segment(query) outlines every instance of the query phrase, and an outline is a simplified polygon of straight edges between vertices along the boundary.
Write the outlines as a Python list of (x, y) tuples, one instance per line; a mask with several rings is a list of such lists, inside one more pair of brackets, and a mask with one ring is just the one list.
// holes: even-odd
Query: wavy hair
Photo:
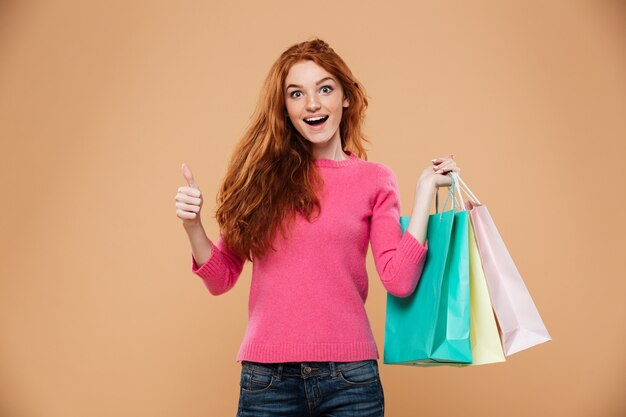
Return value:
[(284, 82), (292, 65), (303, 60), (311, 60), (337, 78), (349, 102), (349, 106), (343, 110), (340, 126), (341, 145), (343, 150), (350, 150), (363, 159), (368, 159), (362, 142), (369, 142), (362, 130), (365, 113), (368, 103), (364, 88), (356, 79), (346, 64), (327, 43), (320, 39), (316, 38), (294, 45), (285, 50), (271, 67), (263, 85), (257, 105), (249, 126), (233, 151), (226, 175), (217, 196), (218, 207), (215, 216), (220, 228), (220, 233), (228, 248), (243, 259), (262, 258), (270, 249), (275, 250), (271, 244), (278, 228), (284, 236), (297, 211), (310, 222), (314, 213), (321, 210), (317, 192), (323, 185), (323, 181), (313, 162), (312, 144), (300, 135), (292, 124), (286, 111)]

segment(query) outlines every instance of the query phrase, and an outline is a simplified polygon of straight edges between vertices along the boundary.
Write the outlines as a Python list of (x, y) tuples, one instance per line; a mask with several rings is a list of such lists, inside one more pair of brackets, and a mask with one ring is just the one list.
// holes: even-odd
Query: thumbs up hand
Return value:
[(178, 192), (175, 198), (176, 200), (176, 213), (179, 218), (183, 220), (183, 226), (200, 224), (200, 212), (203, 201), (201, 192), (195, 180), (191, 171), (187, 165), (183, 163), (182, 166), (182, 173), (187, 183), (187, 186), (178, 187)]

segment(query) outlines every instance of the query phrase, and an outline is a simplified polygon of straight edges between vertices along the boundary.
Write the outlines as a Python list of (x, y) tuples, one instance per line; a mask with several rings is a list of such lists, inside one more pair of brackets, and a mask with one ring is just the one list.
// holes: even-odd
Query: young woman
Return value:
[(294, 45), (285, 51), (269, 70), (252, 123), (235, 149), (218, 196), (216, 219), (220, 227), (220, 237), (214, 242), (208, 238), (201, 223), (202, 195), (188, 167), (183, 163), (182, 171), (188, 185), (178, 188), (176, 211), (190, 240), (192, 254), (191, 267), (214, 296), (225, 293), (236, 284), (246, 260), (253, 262), (247, 329), (236, 359), (242, 364), (238, 416), (384, 416), (384, 396), (378, 370), (379, 355), (364, 306), (369, 289), (365, 260), (369, 242), (378, 274), (386, 290), (401, 298), (413, 293), (421, 274), (427, 249), (426, 232), (430, 206), (438, 186), (451, 186), (450, 171), (460, 171), (452, 156), (433, 159), (418, 178), (410, 223), (405, 233), (401, 233), (399, 192), (395, 173), (385, 164), (367, 161), (362, 124), (368, 102), (364, 90), (343, 60), (322, 40), (316, 39)]

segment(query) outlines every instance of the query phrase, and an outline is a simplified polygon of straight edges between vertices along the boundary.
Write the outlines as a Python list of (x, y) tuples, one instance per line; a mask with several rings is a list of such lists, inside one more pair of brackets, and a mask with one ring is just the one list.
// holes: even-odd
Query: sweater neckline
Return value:
[(343, 150), (348, 155), (348, 159), (342, 160), (324, 159), (326, 158), (314, 159), (313, 161), (316, 166), (321, 167), (331, 167), (336, 168), (350, 166), (355, 164), (358, 162), (358, 158), (356, 154), (349, 150)]

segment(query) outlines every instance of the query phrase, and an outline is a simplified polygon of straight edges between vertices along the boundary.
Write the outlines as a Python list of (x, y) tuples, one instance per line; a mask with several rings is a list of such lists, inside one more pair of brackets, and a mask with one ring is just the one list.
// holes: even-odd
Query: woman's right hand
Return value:
[(201, 223), (200, 212), (203, 202), (201, 191), (194, 179), (191, 171), (187, 165), (183, 163), (182, 166), (182, 173), (187, 182), (187, 186), (178, 187), (178, 192), (175, 198), (176, 200), (176, 214), (183, 222), (183, 226), (192, 226)]

